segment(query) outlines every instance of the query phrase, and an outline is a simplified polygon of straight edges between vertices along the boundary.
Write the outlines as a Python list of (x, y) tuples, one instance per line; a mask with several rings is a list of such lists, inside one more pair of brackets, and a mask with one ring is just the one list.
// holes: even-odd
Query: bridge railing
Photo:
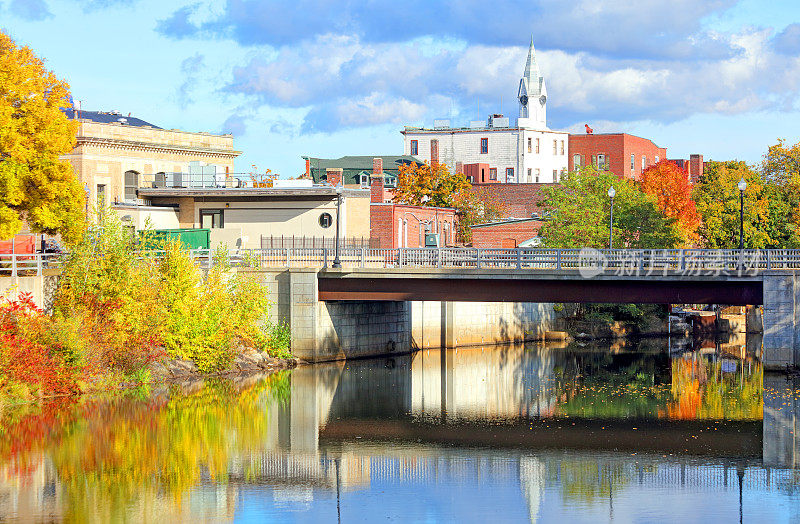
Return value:
[[(468, 270), (478, 269), (557, 270), (591, 270), (597, 272), (614, 272), (619, 274), (692, 273), (736, 272), (740, 274), (753, 274), (773, 270), (800, 270), (800, 250), (781, 249), (759, 250), (742, 250), (728, 249), (714, 250), (692, 249), (636, 250), (552, 249), (534, 248), (499, 249), (453, 248), (419, 248), (377, 249), (361, 247), (346, 247), (339, 250), (339, 262), (343, 268), (446, 268)], [(270, 249), (232, 250), (228, 255), (232, 265), (269, 268), (289, 268), (296, 267), (319, 268), (332, 267), (336, 251), (325, 248), (268, 248)], [(67, 254), (0, 254), (0, 276), (41, 275), (45, 269), (61, 267)], [(200, 266), (209, 267), (214, 264), (214, 252), (199, 249), (189, 252)], [(147, 252), (144, 256), (158, 256), (159, 252)]]

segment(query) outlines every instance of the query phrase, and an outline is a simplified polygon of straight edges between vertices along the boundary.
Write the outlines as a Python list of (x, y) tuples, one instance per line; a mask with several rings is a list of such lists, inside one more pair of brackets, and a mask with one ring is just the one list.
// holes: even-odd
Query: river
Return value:
[(5, 407), (0, 428), (0, 521), (157, 522), (237, 521), (242, 522), (595, 522), (734, 521), (789, 522), (800, 520), (800, 447), (793, 433), (800, 416), (800, 382), (780, 375), (764, 375), (759, 361), (744, 349), (712, 347), (669, 353), (666, 340), (626, 348), (592, 345), (549, 348), (541, 345), (480, 347), (308, 366), (264, 377), (206, 381), (157, 389), (139, 388), (121, 396), (58, 401), (35, 407)]

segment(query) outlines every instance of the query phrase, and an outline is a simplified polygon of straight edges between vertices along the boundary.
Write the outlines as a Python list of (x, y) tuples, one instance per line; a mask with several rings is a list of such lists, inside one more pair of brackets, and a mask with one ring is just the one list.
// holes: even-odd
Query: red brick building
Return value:
[(523, 219), (512, 219), (472, 226), (472, 246), (476, 248), (515, 248), (526, 243), (534, 244), (543, 221), (530, 218)]
[(689, 177), (690, 182), (694, 184), (703, 176), (705, 168), (705, 163), (703, 159), (703, 155), (697, 154), (692, 154), (688, 160), (684, 159), (669, 159), (669, 161), (674, 163), (679, 167), (685, 170)]
[(482, 197), (488, 198), (501, 206), (503, 211), (502, 218), (531, 218), (534, 213), (541, 215), (542, 211), (540, 204), (544, 197), (543, 188), (555, 185), (550, 183), (546, 184), (527, 183), (509, 184), (476, 184), (472, 185), (472, 192)]
[(594, 134), (593, 133), (569, 135), (569, 156), (568, 160), (569, 170), (573, 171), (581, 166), (592, 165), (607, 169), (622, 178), (639, 179), (643, 171), (648, 167), (666, 158), (666, 148), (660, 148), (650, 140), (624, 133)]
[(380, 158), (376, 158), (373, 163), (373, 173), (371, 177), (370, 230), (371, 239), (377, 242), (377, 247), (387, 249), (425, 247), (425, 233), (436, 233), (439, 238), (439, 246), (443, 247), (455, 245), (457, 233), (456, 209), (398, 204), (391, 201), (394, 188), (385, 187), (385, 178), (382, 171), (382, 162)]

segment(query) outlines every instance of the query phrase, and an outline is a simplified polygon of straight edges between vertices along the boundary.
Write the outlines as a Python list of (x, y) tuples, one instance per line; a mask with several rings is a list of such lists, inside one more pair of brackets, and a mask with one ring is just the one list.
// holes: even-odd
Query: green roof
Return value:
[(301, 158), (310, 160), (311, 168), (316, 169), (340, 168), (348, 170), (355, 170), (372, 172), (373, 162), (373, 158), (381, 158), (383, 163), (383, 170), (397, 170), (398, 164), (405, 163), (415, 163), (420, 164), (424, 163), (415, 157), (408, 155), (403, 155), (399, 156), (346, 156), (336, 159), (328, 159), (305, 156)]

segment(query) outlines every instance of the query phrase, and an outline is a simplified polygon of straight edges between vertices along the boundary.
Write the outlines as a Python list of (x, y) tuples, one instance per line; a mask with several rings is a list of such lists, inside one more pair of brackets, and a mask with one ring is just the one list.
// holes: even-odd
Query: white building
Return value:
[(402, 132), (404, 136), (404, 154), (414, 156), (424, 161), (445, 163), (451, 170), (462, 171), (476, 183), (540, 183), (557, 182), (568, 167), (568, 133), (549, 129), (546, 125), (546, 106), (547, 98), (545, 82), (536, 63), (534, 46), (531, 42), (524, 73), (518, 89), (519, 115), (515, 126), (510, 126), (510, 119), (501, 115), (490, 115), (487, 122), (473, 120), (468, 127), (451, 127), (449, 120), (435, 120), (433, 128), (406, 127)]

